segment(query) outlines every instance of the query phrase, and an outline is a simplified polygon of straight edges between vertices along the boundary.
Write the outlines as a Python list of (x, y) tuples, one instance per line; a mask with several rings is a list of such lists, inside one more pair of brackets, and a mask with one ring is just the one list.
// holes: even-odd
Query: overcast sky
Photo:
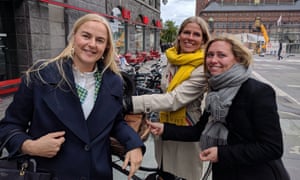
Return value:
[(185, 18), (189, 17), (190, 16), (194, 16), (195, 14), (195, 10), (196, 4), (195, 0), (168, 0), (168, 4), (164, 5), (161, 0), (161, 17), (163, 20), (164, 23), (166, 20), (170, 20), (175, 22), (175, 24), (179, 26)]

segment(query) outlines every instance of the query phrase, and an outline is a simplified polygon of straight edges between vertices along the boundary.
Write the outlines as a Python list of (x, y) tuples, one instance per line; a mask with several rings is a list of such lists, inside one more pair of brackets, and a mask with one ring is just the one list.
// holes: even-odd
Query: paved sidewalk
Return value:
[[(153, 168), (157, 167), (157, 165), (154, 156), (154, 145), (153, 138), (151, 135), (145, 143), (147, 150), (143, 160), (142, 166)], [(0, 121), (4, 116), (4, 114), (7, 107), (11, 102), (13, 98), (13, 95), (7, 95), (9, 96), (0, 97)], [(255, 61), (266, 60), (274, 61), (278, 61), (277, 56), (267, 55), (266, 55), (262, 57), (257, 55), (253, 55)], [(279, 61), (293, 61), (298, 62), (298, 60), (300, 64), (300, 54), (296, 54), (293, 56), (285, 57), (284, 59)], [(113, 173), (114, 175), (114, 179), (119, 180), (126, 179), (125, 175), (114, 169)], [(140, 171), (138, 171), (136, 175), (141, 178), (142, 178), (146, 177), (149, 173), (153, 173), (152, 172)], [(166, 58), (164, 54), (162, 54), (162, 63), (166, 63)], [(118, 161), (118, 157), (113, 157), (113, 161)], [(207, 165), (205, 162), (204, 167), (204, 172), (207, 166)], [(149, 65), (153, 63), (155, 62), (149, 62)], [(119, 161), (121, 165), (122, 161)]]
[(12, 102), (13, 96), (14, 95), (8, 95), (6, 96), (0, 96), (0, 120), (4, 117), (5, 111), (10, 103)]

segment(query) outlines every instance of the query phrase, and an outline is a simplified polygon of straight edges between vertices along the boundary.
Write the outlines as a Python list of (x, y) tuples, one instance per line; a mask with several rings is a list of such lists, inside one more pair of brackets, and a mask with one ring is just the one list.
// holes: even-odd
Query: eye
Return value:
[(223, 58), (227, 56), (226, 55), (222, 53), (219, 53), (218, 56), (219, 58)]
[(197, 32), (193, 33), (193, 35), (197, 37), (201, 37), (201, 34)]
[(104, 38), (99, 38), (96, 40), (98, 43), (102, 43), (101, 44), (106, 42)]
[(215, 56), (214, 55), (213, 53), (207, 53), (207, 58), (211, 58)]
[(86, 33), (83, 33), (81, 36), (85, 39), (89, 39), (90, 36)]
[(182, 33), (185, 35), (190, 35), (192, 33), (189, 31), (183, 31)]

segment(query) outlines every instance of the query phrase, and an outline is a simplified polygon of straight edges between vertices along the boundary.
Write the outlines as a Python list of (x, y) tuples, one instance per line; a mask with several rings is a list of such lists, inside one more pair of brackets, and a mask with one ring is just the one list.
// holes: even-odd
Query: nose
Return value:
[(217, 56), (215, 55), (209, 55), (209, 58), (208, 56), (207, 61), (209, 61), (209, 63), (213, 64), (217, 63)]
[(189, 33), (191, 34), (188, 34), (188, 38), (191, 39), (194, 37), (193, 33)]
[(96, 40), (91, 38), (88, 44), (90, 46), (95, 46), (96, 44)]

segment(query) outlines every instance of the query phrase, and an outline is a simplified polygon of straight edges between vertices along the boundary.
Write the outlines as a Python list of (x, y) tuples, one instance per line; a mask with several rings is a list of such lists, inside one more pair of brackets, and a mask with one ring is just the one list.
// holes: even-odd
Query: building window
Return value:
[[(125, 35), (124, 22), (122, 22), (117, 19), (113, 19), (110, 21), (110, 25), (112, 30), (114, 43), (118, 54), (125, 54)], [(117, 7), (112, 9), (112, 15), (119, 18), (122, 18), (121, 12), (119, 8), (118, 9)]]
[(136, 30), (135, 35), (135, 40), (136, 52), (140, 52), (143, 51), (143, 27), (139, 25), (136, 25), (135, 28), (135, 32)]

